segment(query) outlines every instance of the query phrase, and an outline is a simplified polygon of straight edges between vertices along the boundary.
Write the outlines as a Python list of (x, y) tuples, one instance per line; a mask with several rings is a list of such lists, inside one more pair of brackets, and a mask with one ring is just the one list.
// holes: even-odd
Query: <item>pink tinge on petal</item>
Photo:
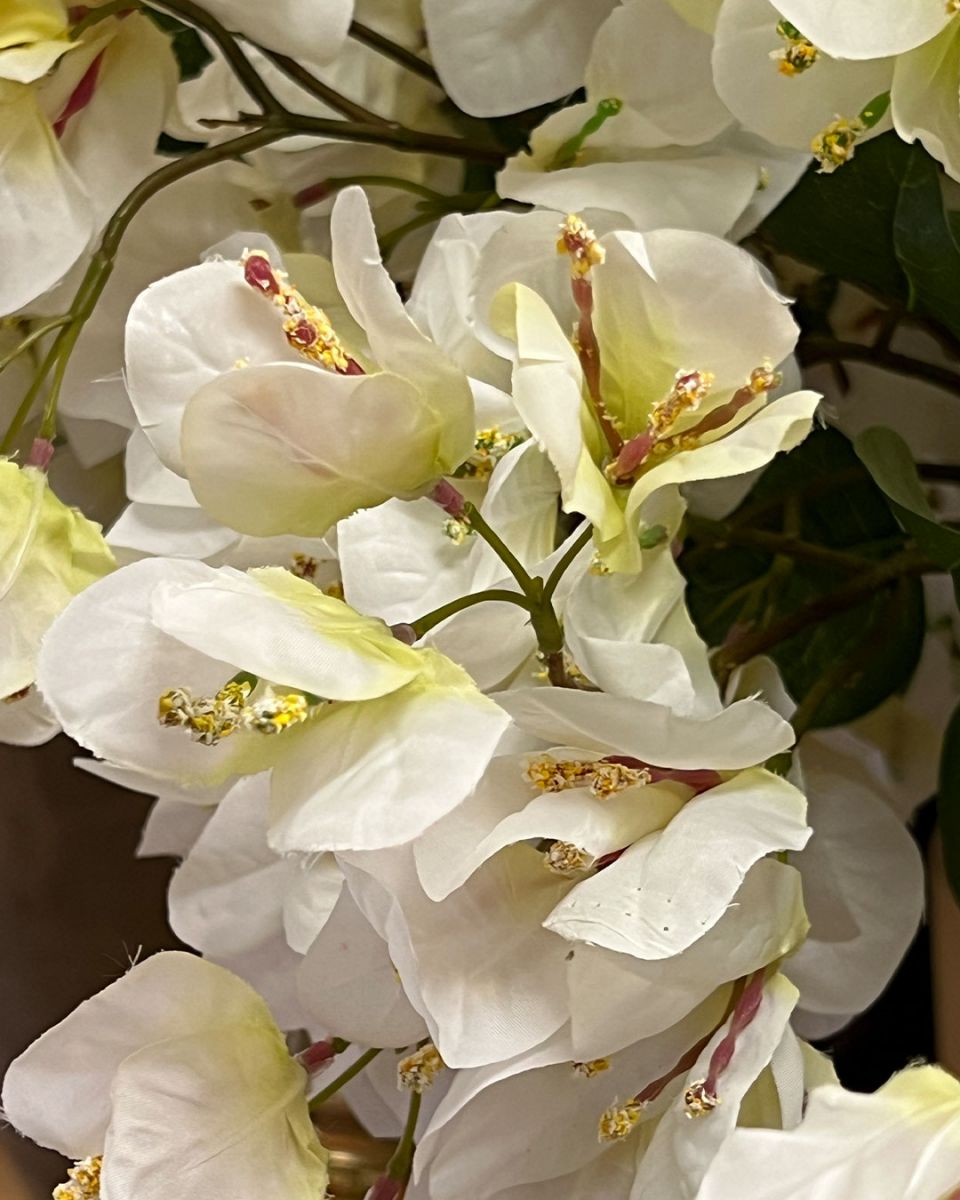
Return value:
[(332, 193), (328, 180), (323, 180), (306, 187), (294, 194), (293, 201), (294, 206), (299, 209), (305, 209), (328, 198)]
[(62, 137), (67, 124), (72, 117), (88, 106), (95, 92), (103, 58), (103, 50), (94, 59), (69, 97), (65, 106), (60, 115), (53, 124), (54, 133), (58, 139)]
[(728, 1032), (717, 1046), (711, 1057), (707, 1077), (703, 1084), (707, 1093), (713, 1096), (718, 1096), (718, 1077), (729, 1065), (732, 1060), (738, 1038), (755, 1018), (762, 1001), (765, 982), (765, 973), (762, 968), (751, 976), (737, 1002), (732, 1015)]
[(386, 1175), (379, 1177), (366, 1194), (364, 1200), (400, 1200), (406, 1187), (405, 1181), (394, 1179)]
[(311, 1045), (297, 1055), (297, 1059), (308, 1073), (312, 1073), (326, 1066), (337, 1055), (337, 1049), (331, 1039), (324, 1039)]
[(611, 475), (615, 481), (628, 478), (643, 464), (656, 442), (656, 435), (649, 430), (635, 436), (625, 443), (618, 456), (609, 469)]

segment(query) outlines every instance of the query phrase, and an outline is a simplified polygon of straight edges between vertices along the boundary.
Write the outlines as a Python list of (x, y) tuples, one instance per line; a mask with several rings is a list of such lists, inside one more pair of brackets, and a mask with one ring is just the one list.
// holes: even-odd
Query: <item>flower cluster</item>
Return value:
[[(69, 7), (59, 0), (14, 0), (0, 17), (0, 255), (0, 368), (25, 389), (0, 403), (0, 739), (28, 746), (64, 731), (85, 750), (84, 768), (156, 797), (142, 851), (180, 857), (168, 894), (172, 928), (198, 955), (164, 951), (139, 963), (30, 1046), (6, 1073), (2, 1109), (16, 1129), (73, 1160), (56, 1200), (321, 1200), (328, 1184), (323, 1102), (341, 1087), (359, 1115), (400, 1137), (374, 1200), (836, 1198), (945, 1196), (960, 1183), (960, 1085), (937, 1067), (910, 1067), (870, 1098), (844, 1091), (827, 1056), (809, 1044), (842, 1028), (881, 994), (920, 922), (924, 883), (901, 778), (922, 758), (848, 716), (814, 721), (821, 705), (872, 671), (877, 631), (810, 679), (796, 668), (798, 637), (835, 611), (792, 570), (796, 559), (823, 569), (840, 612), (947, 568), (946, 527), (927, 560), (916, 521), (934, 519), (901, 487), (876, 539), (806, 539), (799, 482), (785, 502), (765, 482), (823, 432), (821, 396), (800, 378), (797, 319), (767, 263), (739, 244), (798, 181), (813, 153), (828, 173), (890, 124), (960, 177), (957, 5), (884, 3), (744, 0), (513, 0), (510, 4), (433, 0), (134, 0)], [(94, 468), (123, 453), (125, 496), (99, 500), (66, 467)], [(737, 541), (751, 561), (717, 568), (711, 607), (693, 605), (687, 577)], [(59, 495), (109, 517), (107, 533)]]

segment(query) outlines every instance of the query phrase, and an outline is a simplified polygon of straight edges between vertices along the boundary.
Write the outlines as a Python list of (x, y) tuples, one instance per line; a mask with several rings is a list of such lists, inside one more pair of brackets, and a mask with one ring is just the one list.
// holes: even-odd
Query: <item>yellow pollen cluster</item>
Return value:
[(782, 18), (777, 25), (777, 33), (786, 43), (785, 47), (771, 52), (770, 58), (778, 63), (779, 72), (788, 77), (796, 76), (808, 70), (818, 60), (820, 52), (793, 24)]
[(442, 524), (443, 535), (458, 546), (464, 544), (468, 537), (474, 534), (475, 530), (465, 518), (449, 517)]
[(705, 1116), (721, 1103), (720, 1097), (707, 1089), (705, 1080), (693, 1082), (685, 1091), (684, 1096), (685, 1116), (691, 1119), (699, 1118)]
[(667, 396), (654, 407), (649, 418), (649, 430), (659, 438), (668, 432), (683, 413), (687, 411), (695, 411), (711, 389), (715, 377), (711, 371), (691, 371), (681, 370), (676, 373), (674, 384)]
[(569, 214), (561, 227), (561, 232), (556, 244), (557, 253), (570, 255), (572, 275), (576, 278), (581, 278), (587, 275), (592, 267), (603, 263), (606, 254), (593, 232), (577, 214)]
[(244, 727), (264, 734), (275, 734), (306, 720), (309, 715), (309, 705), (304, 695), (300, 693), (278, 694), (269, 691), (264, 698), (243, 711), (242, 720)]
[(864, 122), (858, 117), (850, 119), (839, 117), (811, 140), (811, 151), (820, 164), (820, 173), (831, 173), (848, 161), (853, 157), (856, 142), (866, 129)]
[(398, 1087), (402, 1090), (409, 1090), (420, 1093), (430, 1086), (445, 1065), (438, 1051), (433, 1043), (428, 1043), (397, 1063)]
[(338, 580), (333, 582), (321, 589), (323, 594), (342, 601), (346, 598), (343, 585), (341, 581)]
[(290, 568), (291, 573), (302, 579), (310, 580), (314, 579), (319, 565), (316, 559), (303, 553), (297, 552), (292, 554), (291, 558), (292, 564)]
[(352, 361), (336, 334), (324, 310), (313, 305), (292, 285), (288, 283), (286, 273), (273, 268), (267, 254), (259, 249), (244, 252), (242, 261), (249, 281), (252, 263), (257, 269), (255, 286), (267, 295), (284, 316), (283, 329), (289, 344), (309, 359), (337, 373), (347, 373)]
[(646, 785), (651, 781), (651, 772), (646, 768), (632, 768), (617, 762), (558, 760), (549, 755), (543, 755), (529, 761), (524, 770), (524, 778), (541, 792), (554, 793), (573, 788), (588, 786), (593, 795), (600, 799), (604, 799), (631, 786)]
[(509, 451), (525, 440), (525, 435), (518, 433), (504, 433), (497, 427), (477, 431), (474, 453), (463, 463), (456, 473), (458, 477), (485, 480), (489, 478), (499, 460)]
[(96, 1156), (76, 1163), (68, 1172), (69, 1182), (57, 1186), (52, 1193), (53, 1200), (98, 1200), (100, 1193), (100, 1182), (102, 1163), (102, 1157)]
[(589, 869), (593, 862), (593, 856), (583, 849), (570, 842), (556, 840), (544, 853), (544, 864), (551, 872), (563, 876), (573, 876), (584, 872)]
[(604, 1111), (600, 1118), (598, 1132), (600, 1142), (607, 1143), (621, 1140), (629, 1136), (641, 1118), (644, 1106), (641, 1102), (634, 1099), (623, 1105), (614, 1104)]
[(751, 373), (749, 381), (747, 386), (754, 395), (760, 395), (779, 387), (783, 380), (782, 374), (773, 368), (769, 361), (765, 361), (762, 365), (754, 369)]
[(579, 1076), (586, 1078), (592, 1078), (609, 1069), (611, 1065), (610, 1060), (605, 1057), (582, 1062), (573, 1062), (573, 1067), (574, 1073)]
[(247, 702), (255, 685), (248, 680), (231, 680), (212, 697), (196, 697), (186, 688), (173, 688), (162, 694), (158, 703), (158, 719), (161, 725), (187, 729), (194, 740), (208, 746), (215, 745), (241, 728), (265, 734), (275, 734), (306, 720), (310, 712), (310, 702), (301, 692), (279, 694), (268, 688), (263, 697), (251, 705)]
[(603, 576), (611, 574), (610, 568), (597, 551), (592, 556), (588, 569), (590, 574), (598, 576)]
[(161, 725), (188, 729), (194, 740), (206, 745), (215, 745), (224, 738), (230, 736), (241, 725), (245, 703), (252, 689), (249, 683), (229, 682), (212, 697), (196, 697), (186, 688), (173, 688), (162, 694), (158, 703), (158, 719)]

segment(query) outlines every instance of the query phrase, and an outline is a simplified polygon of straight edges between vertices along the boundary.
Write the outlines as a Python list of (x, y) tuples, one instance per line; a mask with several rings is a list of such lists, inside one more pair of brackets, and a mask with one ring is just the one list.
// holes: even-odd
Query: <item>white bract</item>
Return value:
[[(276, 272), (269, 255), (253, 247), (245, 262), (211, 262), (154, 285), (132, 309), (127, 336), (127, 361), (133, 402), (141, 423), (163, 463), (188, 479), (196, 498), (212, 518), (238, 531), (263, 537), (280, 533), (321, 536), (336, 520), (394, 496), (423, 495), (440, 476), (455, 469), (473, 451), (473, 402), (466, 378), (413, 324), (379, 258), (369, 209), (359, 189), (351, 188), (339, 195), (333, 217), (333, 264), (337, 287), (353, 320), (342, 321), (311, 304)], [(156, 337), (158, 323), (166, 336)]]
[(704, 1200), (732, 1200), (745, 1194), (762, 1194), (766, 1200), (846, 1200), (857, 1193), (883, 1200), (950, 1200), (960, 1182), (960, 1083), (937, 1066), (920, 1066), (903, 1070), (871, 1096), (848, 1092), (837, 1086), (818, 1087), (811, 1092), (802, 1124), (791, 1132), (755, 1129), (735, 1131), (720, 1150), (706, 1176), (699, 1196)]
[(60, 501), (51, 489), (44, 472), (33, 466), (21, 467), (9, 460), (0, 461), (0, 699), (13, 705), (20, 703), (18, 696), (33, 684), (36, 674), (36, 662), (41, 640), (50, 625), (75, 595), (114, 569), (114, 560), (101, 534), (100, 527)]
[[(62, 725), (83, 745), (114, 763), (189, 785), (210, 785), (273, 767), (270, 840), (276, 850), (368, 849), (407, 841), (451, 809), (474, 786), (509, 719), (477, 690), (463, 671), (433, 649), (415, 650), (398, 642), (382, 622), (362, 615), (287, 571), (272, 567), (243, 572), (176, 560), (154, 559), (127, 565), (71, 606), (47, 636), (41, 660), (40, 687)], [(108, 676), (100, 671), (104, 661), (113, 663)]]
[(805, 164), (803, 155), (788, 154), (739, 131), (733, 115), (716, 93), (711, 66), (712, 36), (688, 23), (667, 0), (630, 0), (615, 9), (598, 32), (586, 73), (586, 100), (553, 114), (534, 130), (530, 153), (516, 154), (498, 176), (498, 189), (503, 195), (566, 212), (587, 210), (615, 214), (619, 226), (647, 230), (663, 227), (688, 228), (723, 235), (736, 225), (741, 237), (795, 183)]
[(98, 1173), (101, 1200), (204, 1200), (224, 1190), (271, 1200), (315, 1200), (327, 1186), (327, 1156), (313, 1128), (306, 1103), (307, 1073), (291, 1056), (267, 1006), (250, 987), (225, 970), (181, 952), (167, 952), (150, 958), (86, 1002), (35, 1042), (12, 1064), (5, 1078), (2, 1097), (5, 1116), (20, 1132), (74, 1160), (97, 1160), (83, 1166)]

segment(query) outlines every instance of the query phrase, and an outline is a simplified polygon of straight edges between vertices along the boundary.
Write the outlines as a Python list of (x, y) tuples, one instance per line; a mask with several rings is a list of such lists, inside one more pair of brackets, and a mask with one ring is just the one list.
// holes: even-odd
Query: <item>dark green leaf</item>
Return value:
[(941, 757), (937, 807), (946, 873), (955, 896), (960, 900), (960, 706), (953, 713), (945, 734)]
[(857, 454), (888, 499), (891, 507), (901, 525), (912, 535), (923, 552), (934, 562), (948, 571), (960, 567), (960, 533), (940, 525), (924, 493), (911, 452), (902, 438), (891, 429), (877, 426), (864, 431), (854, 439), (854, 447)]
[(960, 253), (945, 212), (940, 181), (940, 167), (917, 143), (911, 149), (895, 211), (893, 233), (896, 257), (909, 283), (909, 308), (942, 322), (955, 336), (960, 336)]
[[(918, 579), (905, 580), (781, 643), (771, 652), (791, 693), (798, 702), (831, 671), (837, 680), (817, 707), (812, 725), (822, 726), (845, 723), (877, 707), (887, 697), (907, 685), (918, 661), (925, 630), (923, 591)], [(799, 507), (797, 538), (877, 562), (897, 550), (903, 536), (887, 502), (844, 436), (829, 429), (814, 431), (799, 448), (774, 460), (730, 521), (744, 527), (782, 533), (787, 506)], [(689, 581), (688, 604), (700, 632), (709, 645), (722, 645), (732, 626), (772, 624), (790, 612), (842, 586), (852, 575), (841, 567), (774, 556), (770, 551), (734, 544), (721, 548), (697, 541), (695, 532), (679, 562)]]

